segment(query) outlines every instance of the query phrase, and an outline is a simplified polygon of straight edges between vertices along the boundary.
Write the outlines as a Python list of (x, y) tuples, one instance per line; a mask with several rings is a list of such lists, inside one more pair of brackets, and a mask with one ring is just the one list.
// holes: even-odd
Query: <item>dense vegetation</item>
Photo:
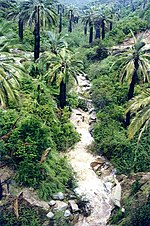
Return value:
[[(40, 198), (47, 200), (56, 191), (67, 191), (74, 188), (75, 184), (74, 175), (65, 157), (60, 154), (76, 143), (81, 138), (69, 121), (71, 108), (81, 106), (86, 109), (85, 103), (78, 99), (76, 94), (71, 92), (74, 82), (79, 74), (86, 72), (88, 77), (92, 84), (91, 93), (97, 116), (97, 121), (94, 127), (93, 134), (95, 141), (92, 151), (98, 154), (102, 154), (110, 160), (117, 170), (118, 174), (126, 174), (142, 172), (148, 172), (150, 168), (150, 153), (149, 108), (150, 104), (149, 97), (149, 84), (150, 80), (148, 72), (150, 67), (150, 54), (144, 50), (143, 40), (135, 37), (137, 33), (142, 32), (149, 28), (150, 4), (145, 1), (134, 1), (129, 5), (129, 1), (115, 2), (112, 8), (109, 3), (104, 8), (102, 0), (92, 3), (79, 10), (73, 7), (67, 8), (52, 1), (14, 1), (0, 0), (1, 27), (0, 32), (0, 111), (0, 161), (5, 163), (14, 170), (16, 182), (20, 185), (32, 187), (36, 190)], [(111, 48), (121, 43), (129, 37), (133, 37), (134, 41), (132, 49), (128, 49), (113, 53)], [(134, 225), (142, 225), (142, 220), (132, 215), (130, 221)], [(143, 212), (149, 204), (145, 203), (137, 210), (144, 222)], [(116, 224), (125, 216), (121, 216), (115, 222)]]

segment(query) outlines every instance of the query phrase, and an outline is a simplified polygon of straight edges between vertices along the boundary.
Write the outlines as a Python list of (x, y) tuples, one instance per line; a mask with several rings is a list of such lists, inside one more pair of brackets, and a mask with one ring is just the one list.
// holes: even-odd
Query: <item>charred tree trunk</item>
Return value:
[(34, 51), (34, 61), (35, 61), (39, 58), (40, 48), (40, 17), (39, 19), (40, 15), (39, 16), (40, 12), (40, 8), (38, 5), (37, 10), (37, 19), (35, 21), (35, 25), (34, 34), (35, 38)]
[(0, 200), (2, 200), (3, 194), (3, 190), (1, 180), (0, 178)]
[(64, 14), (65, 9), (64, 11), (64, 5), (62, 5), (62, 12), (63, 16)]
[(103, 18), (102, 23), (102, 41), (105, 37), (105, 23)]
[(87, 26), (88, 24), (87, 21), (84, 27), (84, 34), (87, 35)]
[(69, 22), (68, 32), (70, 32), (71, 34), (72, 30), (72, 19), (70, 19)]
[(92, 43), (93, 41), (93, 23), (91, 21), (89, 24), (90, 28), (89, 41), (89, 43)]
[(109, 25), (110, 31), (112, 31), (113, 25), (112, 21), (110, 21), (110, 27)]
[(57, 9), (58, 15), (60, 12), (60, 4), (58, 4)]
[(63, 109), (66, 105), (66, 83), (64, 83), (63, 79), (60, 84), (60, 96), (59, 94), (60, 108), (62, 108)]
[(63, 32), (62, 31), (62, 13), (60, 13), (59, 24), (59, 33)]
[(69, 15), (69, 23), (68, 32), (72, 32), (72, 18), (73, 20), (72, 10), (70, 10)]
[(19, 33), (19, 37), (21, 42), (23, 39), (23, 21), (20, 17), (19, 19), (18, 24), (19, 32), (18, 30)]

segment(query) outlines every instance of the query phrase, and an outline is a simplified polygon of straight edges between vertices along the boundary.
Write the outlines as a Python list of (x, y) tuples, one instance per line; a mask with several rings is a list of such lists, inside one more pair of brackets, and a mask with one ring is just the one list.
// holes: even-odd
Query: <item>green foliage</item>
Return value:
[(57, 192), (62, 191), (66, 192), (68, 190), (75, 188), (75, 183), (74, 174), (73, 174), (70, 166), (68, 163), (66, 158), (65, 157), (61, 157), (55, 152), (50, 152), (49, 158), (45, 162), (41, 164), (40, 169), (41, 175), (42, 173), (43, 179), (39, 184), (38, 189), (38, 193), (39, 197), (45, 200), (48, 200), (52, 194)]
[(146, 30), (148, 24), (147, 21), (142, 19), (137, 16), (130, 15), (132, 16), (129, 17), (128, 15), (127, 17), (122, 19), (114, 26), (113, 30), (109, 32), (106, 35), (106, 39), (102, 42), (107, 46), (112, 46), (119, 43), (123, 42), (127, 37), (131, 36), (130, 31), (131, 30), (135, 33)]
[(96, 61), (100, 60), (100, 61), (102, 60), (108, 56), (108, 52), (106, 48), (99, 42), (100, 43), (95, 42), (91, 45), (93, 45), (93, 48), (91, 48), (90, 47), (89, 52), (86, 53), (87, 59), (92, 61)]
[[(110, 56), (105, 59), (99, 64), (97, 63), (91, 64), (88, 71), (89, 77), (92, 81), (92, 89), (91, 87), (92, 94), (92, 98), (95, 108), (97, 112), (97, 121), (94, 130), (94, 137), (96, 144), (95, 150), (97, 154), (102, 154), (106, 155), (108, 159), (110, 159), (113, 164), (117, 169), (119, 173), (123, 173), (127, 174), (132, 171), (136, 172), (143, 171), (148, 171), (149, 163), (149, 159), (148, 155), (149, 151), (147, 144), (149, 137), (148, 133), (145, 133), (145, 136), (137, 148), (135, 139), (131, 141), (128, 140), (127, 135), (126, 129), (124, 128), (124, 124), (125, 108), (127, 97), (128, 88), (126, 83), (122, 85), (120, 83), (115, 75), (118, 69), (118, 65), (114, 65), (116, 67), (110, 70), (110, 67), (114, 60), (114, 57)], [(138, 87), (135, 92), (139, 92)]]
[(114, 225), (118, 225), (118, 222), (123, 218), (124, 214), (125, 213), (122, 213), (121, 209), (117, 208), (115, 208), (115, 210), (113, 212), (113, 216), (111, 218), (111, 224)]
[(150, 220), (150, 203), (148, 203), (144, 205), (139, 207), (138, 209), (134, 210), (133, 211), (132, 213), (131, 211), (131, 218), (130, 225), (137, 226), (149, 226)]
[(140, 189), (141, 185), (138, 178), (137, 178), (135, 182), (134, 181), (131, 187), (131, 190), (130, 195), (132, 195), (136, 194), (139, 189)]
[(70, 106), (72, 108), (76, 108), (78, 105), (78, 97), (77, 93), (73, 92), (69, 92), (67, 96), (67, 106)]
[(35, 209), (30, 207), (25, 203), (19, 203), (19, 219), (16, 219), (16, 217), (12, 208), (11, 207), (6, 205), (7, 206), (2, 207), (2, 211), (0, 217), (0, 221), (2, 226), (13, 226), (11, 225), (22, 226), (41, 226), (44, 221), (44, 218), (46, 221), (46, 217), (43, 215), (46, 215), (45, 211), (41, 210), (42, 209), (35, 208)]
[(55, 215), (54, 223), (58, 226), (63, 226), (61, 225), (66, 226), (72, 226), (72, 224), (71, 224), (69, 219), (65, 217), (64, 218), (64, 213), (62, 212), (56, 212)]
[[(0, 111), (1, 116), (0, 118), (1, 136), (7, 135), (9, 133), (6, 139), (0, 141), (1, 157), (3, 159), (7, 158), (16, 170), (16, 181), (20, 184), (33, 187), (38, 190), (38, 193), (40, 197), (46, 200), (56, 191), (64, 191), (67, 189), (72, 189), (74, 186), (74, 177), (72, 171), (65, 158), (59, 156), (56, 151), (64, 151), (67, 149), (80, 139), (72, 124), (69, 121), (70, 113), (67, 107), (62, 111), (57, 109), (56, 104), (52, 98), (51, 91), (45, 84), (38, 80), (32, 80), (30, 76), (22, 80), (22, 101), (21, 110), (18, 111), (14, 110)], [(51, 149), (43, 163), (41, 161), (42, 157), (48, 147)], [(37, 87), (40, 83), (40, 88), (38, 93), (37, 91)]]

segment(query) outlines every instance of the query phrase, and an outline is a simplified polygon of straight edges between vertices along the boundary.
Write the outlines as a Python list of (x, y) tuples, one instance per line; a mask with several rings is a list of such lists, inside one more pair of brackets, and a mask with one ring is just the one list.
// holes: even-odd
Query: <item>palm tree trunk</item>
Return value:
[(112, 21), (110, 21), (110, 25), (109, 29), (110, 27), (110, 31), (112, 31), (113, 25)]
[(102, 21), (102, 41), (105, 37), (105, 27), (104, 18)]
[(1, 180), (0, 178), (0, 200), (2, 200), (3, 194), (3, 190)]
[(21, 42), (23, 39), (23, 21), (20, 17), (18, 23), (19, 32), (19, 36)]
[(65, 9), (64, 11), (64, 5), (62, 5), (62, 12), (63, 16), (64, 14)]
[(91, 22), (89, 23), (90, 29), (89, 42), (90, 43), (94, 42), (93, 41), (93, 23)]
[(69, 23), (68, 32), (72, 32), (72, 23), (73, 17), (72, 10), (70, 10), (69, 13)]
[(62, 13), (60, 13), (59, 28), (59, 33), (61, 33), (62, 29)]
[(35, 36), (34, 51), (34, 61), (35, 61), (39, 58), (40, 48), (40, 15), (38, 14), (40, 14), (39, 10), (40, 12), (40, 8), (38, 5), (37, 10), (37, 20), (35, 22), (34, 36)]
[(66, 83), (64, 83), (63, 79), (60, 84), (60, 96), (59, 94), (60, 108), (62, 108), (63, 109), (66, 105)]
[(60, 12), (60, 4), (58, 4), (57, 9), (58, 15)]
[(71, 34), (72, 30), (72, 19), (70, 19), (69, 22), (68, 32), (70, 32)]
[(87, 35), (87, 26), (88, 24), (87, 21), (84, 27), (84, 34)]
[[(137, 81), (138, 76), (137, 74), (139, 66), (138, 60), (138, 56), (136, 59), (135, 57), (134, 64), (134, 68), (135, 66), (134, 72), (132, 77), (132, 81), (131, 81), (128, 93), (128, 101), (132, 99), (133, 98), (135, 85)], [(126, 115), (126, 121), (125, 125), (126, 127), (129, 126), (130, 122), (130, 110)]]

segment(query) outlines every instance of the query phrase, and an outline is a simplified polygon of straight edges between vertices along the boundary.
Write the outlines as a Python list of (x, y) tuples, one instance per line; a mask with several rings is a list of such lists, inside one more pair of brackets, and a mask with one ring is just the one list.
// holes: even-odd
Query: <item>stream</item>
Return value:
[[(94, 141), (89, 131), (90, 125), (89, 126), (90, 112), (91, 107), (93, 109), (92, 103), (91, 102), (89, 112), (85, 112), (80, 109), (74, 109), (72, 112), (71, 119), (70, 119), (79, 134), (81, 134), (81, 140), (76, 144), (74, 148), (69, 151), (68, 156), (69, 161), (73, 168), (76, 174), (77, 180), (77, 186), (78, 186), (75, 190), (78, 195), (85, 196), (89, 201), (92, 209), (91, 213), (88, 217), (84, 217), (80, 215), (78, 222), (75, 226), (103, 226), (107, 225), (107, 221), (109, 218), (113, 207), (112, 198), (112, 181), (113, 177), (111, 172), (106, 176), (99, 177), (93, 170), (90, 165), (95, 159), (102, 157), (92, 155), (88, 150), (88, 146)], [(78, 92), (79, 96), (83, 91), (83, 89), (85, 93), (85, 86), (89, 87), (89, 81), (85, 77), (80, 75), (78, 78), (79, 86), (76, 88)]]

